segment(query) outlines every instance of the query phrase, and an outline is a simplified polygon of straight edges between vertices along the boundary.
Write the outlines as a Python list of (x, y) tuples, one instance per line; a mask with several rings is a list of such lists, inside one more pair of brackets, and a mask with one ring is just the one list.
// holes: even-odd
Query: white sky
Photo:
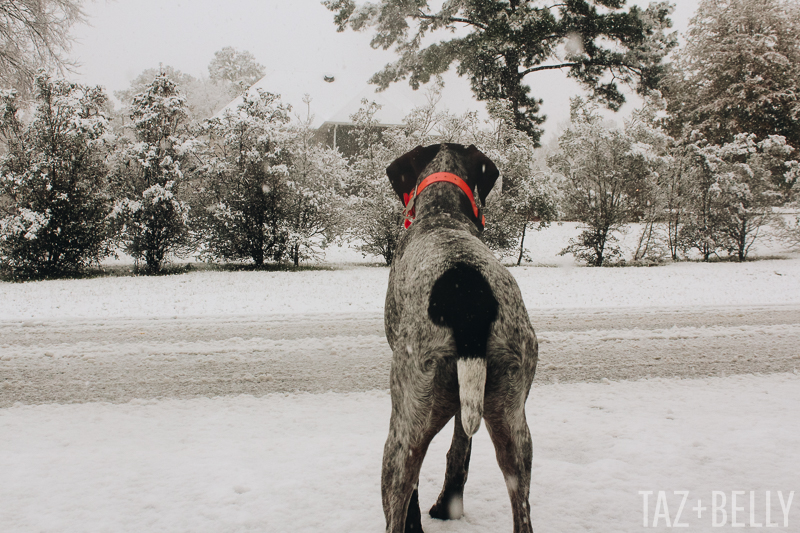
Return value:
[[(207, 76), (207, 67), (215, 51), (227, 46), (249, 51), (269, 70), (308, 70), (356, 75), (365, 79), (397, 56), (390, 52), (372, 50), (369, 46), (370, 33), (336, 32), (332, 14), (316, 0), (95, 0), (84, 6), (90, 23), (76, 27), (73, 32), (77, 39), (70, 56), (80, 64), (75, 78), (85, 83), (102, 85), (111, 93), (128, 87), (130, 80), (146, 69), (165, 64), (197, 77)], [(569, 96), (576, 93), (576, 86), (557, 71), (528, 77), (533, 93), (545, 99), (543, 110), (549, 117), (545, 127), (548, 133), (553, 131), (557, 123), (568, 118)], [(673, 18), (675, 30), (684, 31), (696, 7), (695, 0), (676, 0), (677, 8)], [(459, 94), (468, 94), (467, 80), (448, 81)], [(647, 1), (636, 0), (635, 4), (646, 5)], [(476, 103), (474, 108), (482, 108), (483, 104)]]

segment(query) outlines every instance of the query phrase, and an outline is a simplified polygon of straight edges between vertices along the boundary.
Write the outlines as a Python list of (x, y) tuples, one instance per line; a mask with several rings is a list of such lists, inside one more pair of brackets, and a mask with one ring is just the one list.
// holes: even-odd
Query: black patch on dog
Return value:
[(448, 327), (453, 331), (457, 354), (459, 358), (485, 357), (487, 341), (491, 325), (497, 317), (498, 303), (489, 284), (485, 278), (475, 267), (459, 262), (445, 272), (434, 284), (430, 295), (428, 313), (431, 320), (436, 324)]

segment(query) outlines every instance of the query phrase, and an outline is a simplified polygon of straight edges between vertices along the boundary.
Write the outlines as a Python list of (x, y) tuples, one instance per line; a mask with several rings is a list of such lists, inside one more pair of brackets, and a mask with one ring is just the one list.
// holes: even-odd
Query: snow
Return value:
[[(6, 533), (38, 531), (193, 532), (257, 531), (334, 532), (382, 531), (383, 525), (379, 486), (382, 449), (388, 426), (390, 400), (386, 390), (361, 393), (246, 396), (184, 400), (136, 401), (121, 405), (99, 404), (20, 406), (0, 410), (0, 520)], [(641, 491), (666, 491), (670, 515), (674, 520), (681, 498), (672, 491), (690, 491), (689, 501), (680, 519), (696, 531), (712, 531), (710, 511), (700, 519), (689, 509), (699, 498), (710, 509), (712, 491), (746, 491), (739, 520), (749, 520), (749, 491), (756, 491), (755, 518), (763, 524), (765, 491), (772, 491), (772, 521), (783, 525), (777, 490), (785, 497), (799, 486), (795, 466), (800, 463), (800, 420), (794, 411), (800, 400), (800, 377), (791, 373), (691, 380), (659, 380), (534, 386), (526, 407), (534, 441), (532, 512), (536, 532), (591, 531), (638, 531), (643, 519)], [(511, 514), (505, 488), (485, 427), (475, 435), (463, 520), (448, 523), (431, 520), (423, 511), (423, 526), (427, 532), (511, 531)], [(452, 423), (433, 441), (420, 476), (420, 500), (424, 512), (434, 503), (443, 478), (446, 451), (452, 434)], [(790, 526), (800, 523), (800, 505), (796, 500), (788, 513)], [(655, 508), (655, 495), (650, 500), (650, 522)]]
[[(0, 321), (47, 320), (104, 317), (166, 318), (171, 317), (203, 317), (241, 315), (274, 315), (324, 313), (382, 313), (389, 270), (385, 267), (352, 266), (330, 271), (266, 272), (236, 272), (198, 271), (180, 275), (152, 277), (117, 277), (20, 283), (0, 283)], [(653, 268), (569, 268), (515, 267), (510, 270), (518, 282), (528, 309), (676, 306), (769, 305), (796, 304), (800, 293), (800, 259), (717, 264), (679, 263)]]
[[(102, 531), (126, 532), (381, 531), (384, 526), (380, 497), (381, 458), (391, 409), (388, 390), (362, 392), (135, 400), (125, 403), (15, 405), (0, 410), (0, 528), (4, 533)], [(560, 384), (537, 378), (526, 407), (535, 445), (531, 501), (535, 531), (638, 531), (643, 522), (643, 491), (651, 491), (648, 523), (652, 525), (660, 490), (674, 522), (682, 498), (674, 491), (690, 491), (680, 521), (695, 531), (720, 530), (712, 526), (712, 490), (727, 495), (727, 527), (731, 527), (733, 491), (741, 490), (739, 520), (749, 524), (752, 491), (754, 523), (765, 523), (767, 490), (771, 498), (771, 522), (784, 525), (779, 499), (799, 490), (796, 465), (800, 464), (800, 376), (795, 372), (692, 379), (653, 379)], [(381, 314), (389, 270), (345, 247), (328, 250), (335, 269), (297, 272), (199, 272), (159, 277), (121, 277), (0, 284), (0, 328), (33, 325), (32, 331), (74, 322), (84, 328), (110, 321), (132, 325), (176, 317), (175, 328), (194, 320), (213, 329), (218, 321), (302, 320), (315, 316), (375, 318)], [(667, 308), (797, 308), (800, 303), (800, 259), (792, 257), (743, 263), (679, 263), (653, 268), (583, 268), (556, 254), (577, 228), (566, 224), (529, 236), (529, 250), (536, 266), (512, 267), (530, 311), (555, 310), (579, 317), (629, 308), (635, 312)], [(336, 356), (388, 358), (386, 341), (379, 335), (346, 336), (268, 339), (256, 336), (172, 341), (156, 336), (125, 344), (87, 335), (81, 342), (0, 344), (0, 365), (16, 360), (73, 362), (153, 358), (165, 361), (213, 354), (221, 362), (268, 357), (302, 366)], [(589, 352), (603, 356), (617, 343), (667, 342), (678, 355), (703, 345), (724, 346), (766, 338), (768, 343), (797, 336), (798, 323), (635, 329), (551, 331), (542, 336), (542, 351), (562, 358), (542, 361), (542, 366), (602, 362)], [(433, 521), (426, 514), (441, 488), (452, 423), (432, 443), (419, 480), (424, 529), (429, 532), (511, 531), (511, 515), (506, 489), (484, 426), (475, 437), (463, 519), (453, 522)], [(788, 513), (788, 532), (800, 524), (800, 495), (796, 495)], [(701, 518), (692, 509), (700, 499), (708, 509)], [(667, 531), (663, 515), (655, 531)], [(770, 256), (776, 251), (765, 247), (758, 252)]]

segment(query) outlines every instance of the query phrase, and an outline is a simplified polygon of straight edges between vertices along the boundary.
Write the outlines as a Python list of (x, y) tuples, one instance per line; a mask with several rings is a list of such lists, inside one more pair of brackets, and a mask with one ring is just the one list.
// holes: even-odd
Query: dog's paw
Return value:
[(463, 515), (463, 496), (456, 494), (454, 494), (447, 497), (440, 496), (436, 504), (433, 505), (429, 512), (431, 517), (442, 520), (453, 520), (460, 519)]

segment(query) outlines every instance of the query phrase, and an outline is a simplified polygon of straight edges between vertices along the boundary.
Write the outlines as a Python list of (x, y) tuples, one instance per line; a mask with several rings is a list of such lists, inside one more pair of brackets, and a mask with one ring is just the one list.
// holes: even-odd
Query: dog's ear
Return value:
[(470, 145), (467, 149), (467, 156), (469, 159), (469, 170), (477, 187), (478, 192), (482, 205), (485, 205), (486, 199), (499, 176), (499, 171), (496, 166), (489, 158), (473, 145)]
[(398, 158), (389, 165), (386, 170), (387, 175), (394, 190), (402, 202), (405, 204), (404, 195), (408, 195), (415, 188), (418, 177), (427, 165), (435, 158), (439, 151), (441, 145), (433, 145), (426, 147), (418, 146), (409, 152)]

